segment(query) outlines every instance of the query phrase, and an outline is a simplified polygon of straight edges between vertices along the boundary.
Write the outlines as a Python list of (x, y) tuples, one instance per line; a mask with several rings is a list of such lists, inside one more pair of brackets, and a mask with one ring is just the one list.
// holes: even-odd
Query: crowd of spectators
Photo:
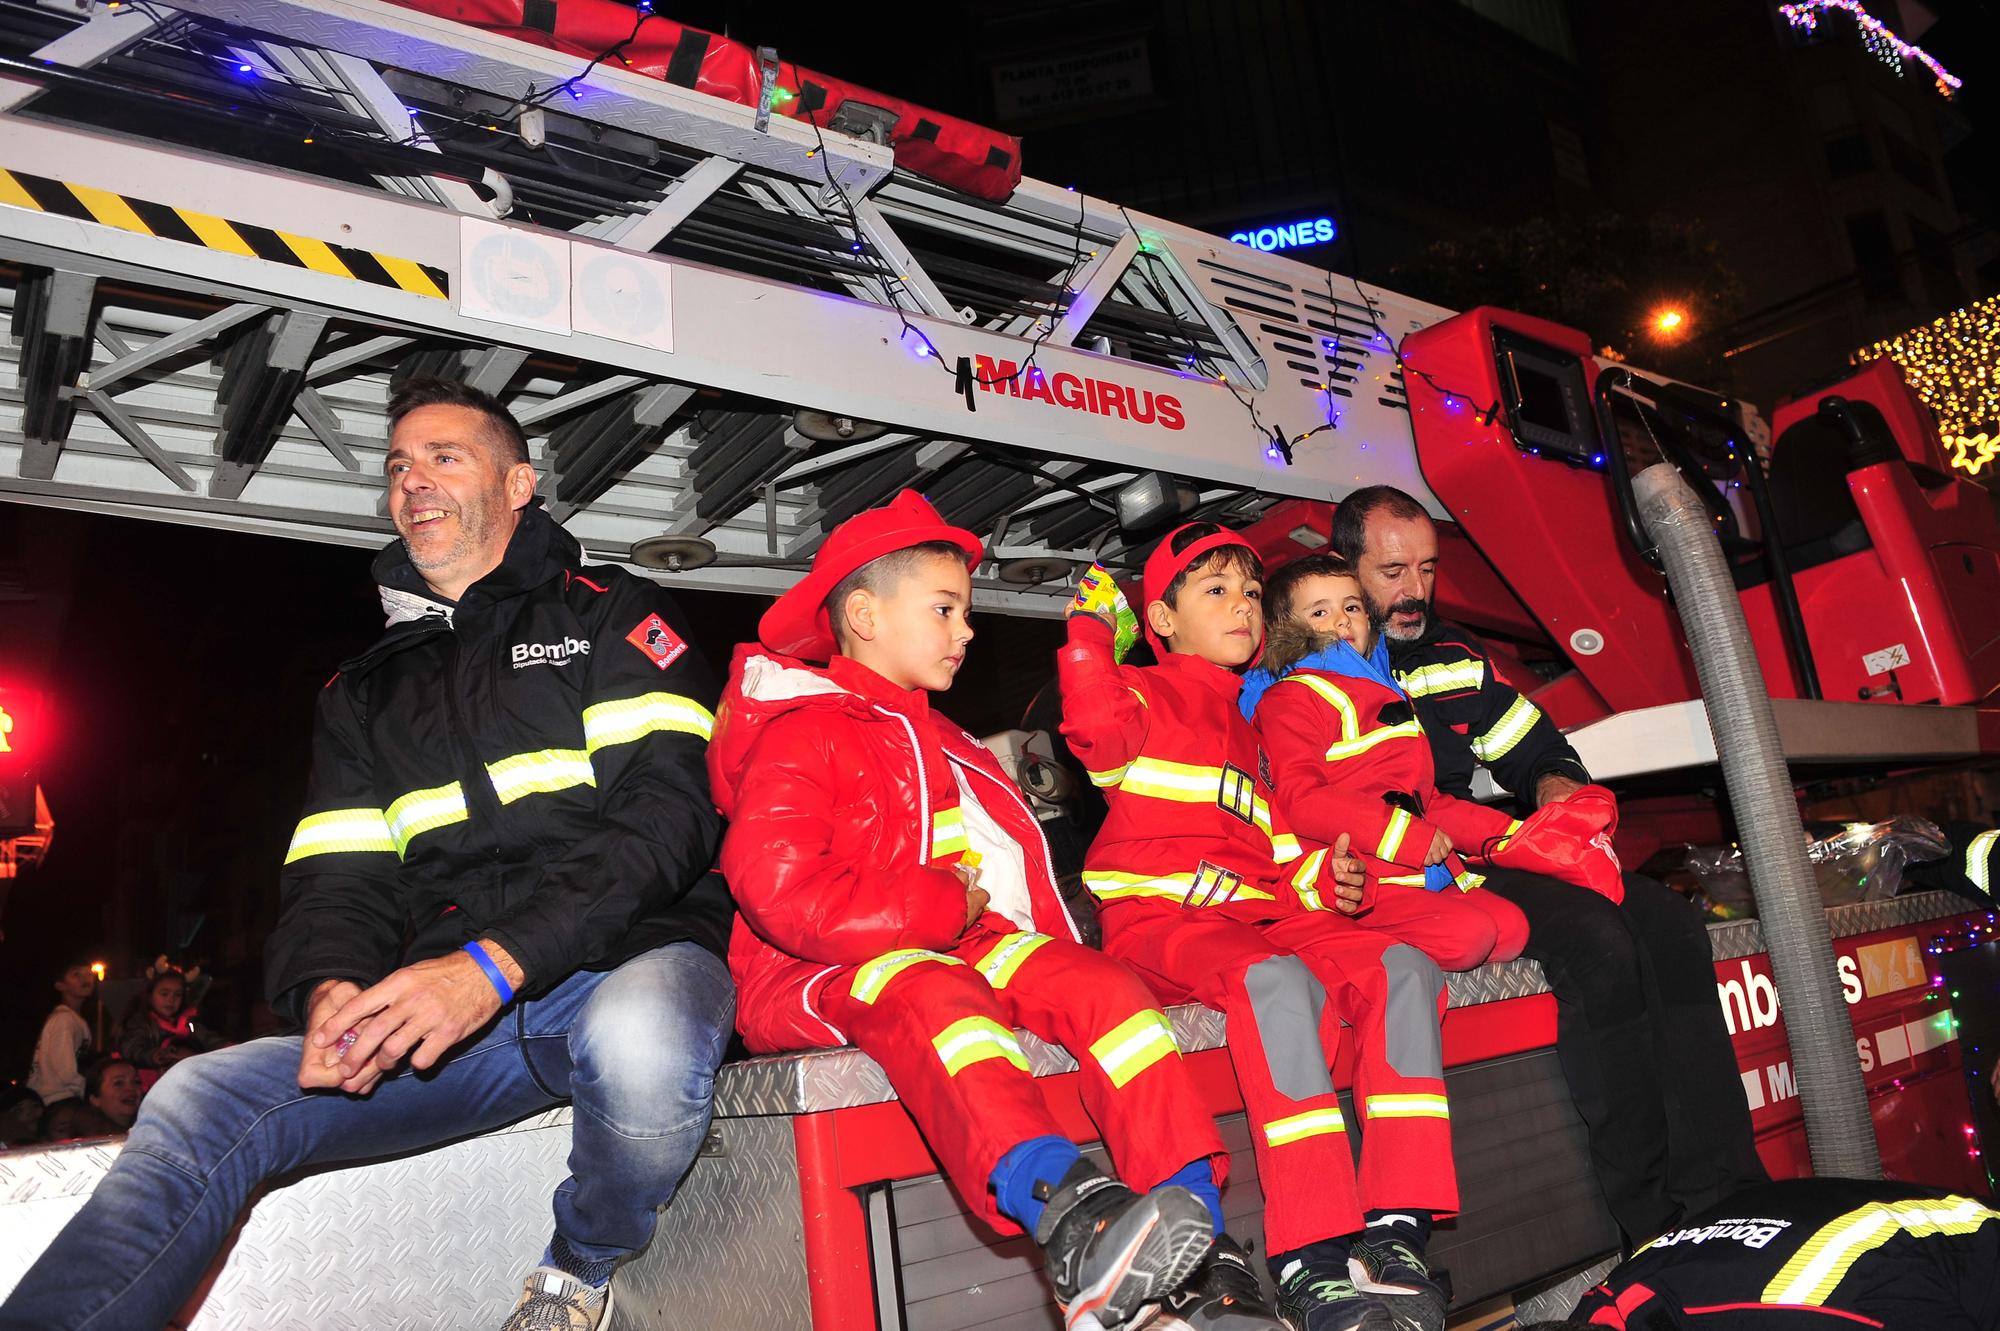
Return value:
[(136, 1119), (140, 1102), (165, 1071), (186, 1058), (229, 1043), (200, 1020), (195, 1001), (203, 987), (198, 969), (185, 971), (162, 957), (148, 969), (145, 986), (108, 1028), (101, 1018), (100, 978), (88, 962), (67, 960), (53, 975), (56, 1004), (44, 1020), (24, 1081), (0, 1083), (0, 1149), (123, 1134)]

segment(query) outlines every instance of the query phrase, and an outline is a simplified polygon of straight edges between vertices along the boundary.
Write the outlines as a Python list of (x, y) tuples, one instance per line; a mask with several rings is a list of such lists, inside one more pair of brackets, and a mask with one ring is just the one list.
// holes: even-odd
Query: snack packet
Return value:
[(1111, 617), (1114, 634), (1114, 659), (1122, 662), (1139, 638), (1139, 621), (1117, 581), (1103, 565), (1094, 563), (1081, 577), (1077, 593), (1069, 604), (1071, 609)]

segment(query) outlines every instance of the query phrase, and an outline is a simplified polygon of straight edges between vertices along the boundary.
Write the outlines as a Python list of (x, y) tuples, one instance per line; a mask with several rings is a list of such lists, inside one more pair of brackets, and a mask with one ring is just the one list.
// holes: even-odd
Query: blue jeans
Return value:
[(86, 1203), (0, 1307), (0, 1329), (97, 1328), (102, 1331), (161, 1327), (189, 1297), (254, 1189), (266, 1178), (302, 1167), (397, 1154), (490, 1130), (570, 1098), (575, 1106), (569, 1177), (555, 1190), (554, 1229), (578, 1256), (595, 1261), (643, 1250), (655, 1227), (657, 1207), (669, 1198), (697, 1154), (710, 1120), (713, 1081), (733, 1025), (735, 992), (723, 962), (693, 943), (675, 943), (644, 954), (607, 973), (577, 972), (544, 996), (512, 1005), (490, 1027), (424, 1075), (402, 1070), (383, 1079), (366, 1098), (297, 1087), (302, 1036), (270, 1037), (186, 1060), (167, 1073), (149, 1094), (121, 1153)]

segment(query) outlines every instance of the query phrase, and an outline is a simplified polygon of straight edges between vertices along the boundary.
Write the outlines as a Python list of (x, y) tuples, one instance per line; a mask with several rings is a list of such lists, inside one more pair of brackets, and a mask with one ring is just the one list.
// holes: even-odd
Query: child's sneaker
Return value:
[(1120, 1327), (1146, 1304), (1159, 1301), (1186, 1281), (1214, 1241), (1208, 1206), (1186, 1188), (1166, 1187), (1141, 1195), (1079, 1159), (1049, 1193), (1033, 1238), (1045, 1251), (1045, 1264), (1068, 1328)]
[(1364, 1237), (1352, 1243), (1349, 1267), (1359, 1289), (1373, 1295), (1389, 1308), (1398, 1331), (1443, 1331), (1450, 1295), (1440, 1272), (1434, 1275), (1421, 1251), (1401, 1239)]
[(1393, 1331), (1395, 1323), (1385, 1305), (1358, 1289), (1345, 1264), (1301, 1265), (1280, 1282), (1278, 1312), (1292, 1331)]
[(609, 1287), (594, 1287), (570, 1274), (550, 1266), (539, 1266), (527, 1277), (521, 1297), (502, 1326), (501, 1331), (596, 1331), (607, 1323), (612, 1301)]
[(1282, 1331), (1285, 1326), (1264, 1294), (1256, 1274), (1242, 1247), (1226, 1234), (1218, 1239), (1188, 1282), (1163, 1300), (1158, 1318), (1146, 1324), (1146, 1331)]

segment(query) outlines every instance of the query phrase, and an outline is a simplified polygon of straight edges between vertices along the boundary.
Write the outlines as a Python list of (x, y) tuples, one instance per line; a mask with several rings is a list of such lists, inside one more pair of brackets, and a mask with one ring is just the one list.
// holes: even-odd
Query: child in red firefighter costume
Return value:
[[(1260, 563), (1242, 538), (1210, 523), (1194, 523), (1169, 534), (1144, 566), (1144, 626), (1160, 664), (1140, 669), (1117, 664), (1112, 631), (1079, 601), (1059, 661), (1065, 736), (1111, 807), (1089, 852), (1084, 878), (1099, 905), (1106, 950), (1141, 973), (1165, 1002), (1195, 999), (1223, 1011), (1265, 1197), (1266, 1248), (1285, 1317), (1304, 1331), (1442, 1327), (1447, 1297), (1422, 1256), (1432, 1217), (1458, 1208), (1438, 1030), (1445, 992), (1440, 969), (1418, 949), (1357, 926), (1349, 916), (1362, 892), (1343, 840), (1304, 854), (1272, 802), (1271, 772), (1255, 733), (1238, 711), (1239, 670), (1254, 660), (1261, 642)], [(1354, 1030), (1356, 1107), (1366, 1121), (1357, 1179), (1343, 1108), (1330, 1075), (1344, 1024)]]
[(1570, 802), (1551, 803), (1522, 823), (1497, 809), (1437, 792), (1431, 746), (1388, 666), (1387, 649), (1368, 616), (1359, 584), (1344, 559), (1330, 554), (1299, 558), (1274, 573), (1265, 592), (1269, 639), (1260, 665), (1247, 674), (1238, 705), (1253, 722), (1272, 761), (1278, 805), (1308, 850), (1348, 833), (1368, 867), (1370, 892), (1355, 918), (1367, 927), (1418, 947), (1449, 971), (1519, 957), (1528, 937), (1527, 919), (1514, 904), (1480, 887), (1484, 879), (1467, 861), (1548, 874), (1620, 900), (1623, 880), (1608, 838), (1616, 823), (1616, 801), (1599, 787), (1586, 787)]
[[(946, 524), (922, 497), (908, 492), (835, 528), (809, 573), (761, 618), (758, 642), (738, 647), (707, 758), (716, 800), (730, 821), (720, 860), (740, 908), (730, 947), (741, 1035), (756, 1052), (855, 1044), (879, 1062), (967, 1205), (1000, 1231), (1026, 1230), (1040, 1243), (1068, 1325), (1116, 1327), (1147, 1305), (1190, 1288), (1220, 1228), (1219, 1182), (1228, 1161), (1216, 1129), (1187, 1076), (1165, 1014), (1137, 976), (1081, 942), (1059, 894), (1037, 820), (996, 761), (973, 737), (931, 709), (928, 692), (949, 688), (971, 637), (969, 569), (982, 557), (977, 536)], [(1079, 1063), (1082, 1097), (1128, 1187), (1096, 1171), (1061, 1132), (1034, 1083), (1014, 1026), (1070, 1049)]]

